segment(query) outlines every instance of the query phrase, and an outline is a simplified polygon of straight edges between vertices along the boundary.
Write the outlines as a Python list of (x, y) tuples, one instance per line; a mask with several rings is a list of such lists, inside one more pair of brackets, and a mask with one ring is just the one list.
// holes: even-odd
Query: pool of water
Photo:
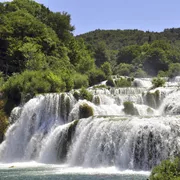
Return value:
[(48, 165), (33, 163), (14, 163), (10, 164), (0, 164), (0, 180), (147, 180), (147, 179), (151, 172), (141, 171), (123, 170), (119, 170), (114, 167), (104, 168), (89, 168), (73, 167), (69, 167), (66, 165)]

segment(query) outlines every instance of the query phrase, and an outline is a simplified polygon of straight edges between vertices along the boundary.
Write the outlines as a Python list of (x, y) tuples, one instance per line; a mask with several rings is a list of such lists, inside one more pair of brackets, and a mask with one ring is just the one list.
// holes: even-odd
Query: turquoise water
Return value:
[(26, 163), (18, 163), (20, 164), (15, 163), (17, 164), (12, 164), (0, 165), (0, 180), (145, 180), (149, 177), (149, 172), (145, 172), (141, 171), (142, 172), (134, 171), (127, 170), (125, 171), (121, 171), (113, 167), (107, 168), (102, 168), (94, 169), (88, 168), (72, 167), (53, 165), (45, 165)]

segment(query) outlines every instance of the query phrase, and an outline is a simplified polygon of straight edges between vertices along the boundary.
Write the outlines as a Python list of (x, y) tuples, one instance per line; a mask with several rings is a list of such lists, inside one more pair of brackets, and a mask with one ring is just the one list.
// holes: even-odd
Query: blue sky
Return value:
[(155, 31), (163, 31), (164, 28), (180, 27), (180, 0), (35, 0), (38, 2), (48, 7), (54, 12), (61, 11), (59, 12), (65, 11), (71, 14), (72, 22), (71, 24), (75, 26), (76, 30), (74, 32), (75, 35), (80, 34), (97, 29), (135, 29)]

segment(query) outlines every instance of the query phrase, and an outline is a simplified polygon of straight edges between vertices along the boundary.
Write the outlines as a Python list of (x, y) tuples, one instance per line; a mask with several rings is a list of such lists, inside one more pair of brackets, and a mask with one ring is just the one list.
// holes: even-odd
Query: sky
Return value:
[(70, 14), (72, 19), (71, 24), (75, 26), (74, 35), (82, 34), (97, 29), (137, 29), (147, 31), (162, 31), (166, 28), (180, 27), (180, 0), (35, 0), (39, 3), (43, 4), (51, 10), (55, 12), (60, 12), (64, 11)]

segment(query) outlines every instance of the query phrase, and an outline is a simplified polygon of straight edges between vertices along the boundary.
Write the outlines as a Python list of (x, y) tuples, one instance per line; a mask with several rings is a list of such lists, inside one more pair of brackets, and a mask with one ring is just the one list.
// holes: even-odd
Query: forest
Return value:
[(166, 29), (162, 32), (145, 32), (138, 30), (97, 30), (77, 36), (77, 39), (83, 38), (88, 48), (92, 53), (94, 57), (96, 65), (99, 67), (105, 62), (109, 62), (112, 68), (113, 74), (117, 74), (126, 76), (129, 75), (133, 77), (143, 77), (164, 76), (173, 77), (179, 74), (180, 66), (180, 54), (179, 50), (180, 46), (180, 28), (173, 28), (171, 29)]

